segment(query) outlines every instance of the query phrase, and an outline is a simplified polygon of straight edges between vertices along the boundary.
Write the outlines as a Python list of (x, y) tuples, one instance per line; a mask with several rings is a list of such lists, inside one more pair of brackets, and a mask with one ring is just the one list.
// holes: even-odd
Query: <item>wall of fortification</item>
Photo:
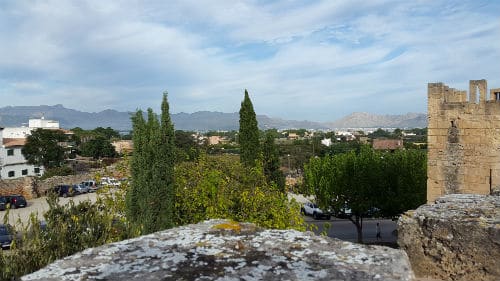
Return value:
[(462, 193), (487, 194), (500, 190), (500, 89), (492, 89), (488, 96), (486, 80), (471, 80), (468, 95), (466, 91), (450, 88), (442, 83), (428, 83), (428, 173), (427, 196), (428, 202), (433, 202), (436, 198), (445, 194)]

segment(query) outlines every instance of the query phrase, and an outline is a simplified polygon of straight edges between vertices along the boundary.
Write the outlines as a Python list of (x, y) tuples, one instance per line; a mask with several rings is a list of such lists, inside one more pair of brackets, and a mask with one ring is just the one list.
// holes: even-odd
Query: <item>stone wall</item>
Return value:
[(500, 89), (492, 89), (488, 98), (487, 93), (487, 80), (470, 80), (469, 98), (467, 92), (450, 88), (442, 83), (428, 83), (428, 168), (427, 199), (429, 203), (442, 195), (457, 193), (488, 194), (500, 191)]
[(30, 199), (45, 195), (45, 191), (54, 186), (60, 184), (76, 184), (86, 180), (95, 179), (95, 175), (100, 172), (103, 172), (99, 170), (92, 170), (89, 172), (75, 175), (61, 176), (56, 176), (42, 180), (39, 180), (35, 177), (27, 177), (9, 180), (0, 180), (0, 195), (19, 194), (23, 195), (26, 199)]
[(408, 253), (412, 267), (417, 277), (429, 277), (441, 280), (466, 281), (500, 281), (500, 196), (463, 194), (445, 195), (437, 200), (435, 204), (423, 205), (416, 210), (408, 212), (402, 216), (398, 222), (398, 245)]
[(271, 230), (261, 229), (252, 224), (238, 223), (222, 220), (212, 220), (197, 224), (176, 228), (133, 239), (85, 250), (72, 256), (56, 262), (39, 271), (23, 277), (22, 280), (168, 280), (355, 280), (359, 281), (376, 280), (415, 280), (407, 256), (403, 251), (381, 246), (367, 246), (315, 235), (311, 232), (302, 232), (291, 230)]

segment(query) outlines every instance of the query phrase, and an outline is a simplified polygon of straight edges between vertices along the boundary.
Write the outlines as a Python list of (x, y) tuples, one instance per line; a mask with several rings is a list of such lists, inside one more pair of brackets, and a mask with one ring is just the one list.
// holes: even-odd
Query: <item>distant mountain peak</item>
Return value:
[[(42, 116), (59, 121), (62, 128), (69, 128), (80, 127), (84, 129), (93, 129), (97, 127), (109, 127), (119, 130), (131, 130), (131, 112), (122, 112), (112, 109), (108, 109), (95, 113), (84, 112), (66, 108), (62, 104), (34, 106), (7, 106), (0, 109), (0, 127), (17, 127), (27, 122), (29, 118), (38, 118)], [(402, 128), (427, 127), (427, 115), (420, 113), (409, 113), (402, 115), (380, 115), (363, 112), (354, 112), (343, 118), (329, 123), (324, 123), (309, 121), (287, 120), (280, 118), (274, 118), (263, 115), (256, 115), (260, 129), (267, 129), (271, 128), (282, 129), (300, 128), (309, 129), (361, 128), (378, 128), (395, 127)], [(181, 130), (203, 131), (216, 130), (239, 130), (239, 116), (237, 112), (229, 113), (206, 111), (199, 111), (192, 113), (179, 112), (171, 115), (175, 128)]]

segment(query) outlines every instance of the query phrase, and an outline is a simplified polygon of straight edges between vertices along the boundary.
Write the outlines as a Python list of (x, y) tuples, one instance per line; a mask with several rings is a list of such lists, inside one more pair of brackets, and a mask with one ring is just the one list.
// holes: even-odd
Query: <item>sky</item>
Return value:
[(408, 112), (427, 112), (427, 82), (441, 82), (458, 89), (468, 89), (468, 80), (487, 79), (489, 88), (500, 88), (500, 1), (439, 1), (332, 0), (318, 1), (303, 0), (264, 1), (212, 0), (124, 1), (38, 1), (0, 0), (0, 107), (61, 104), (68, 108), (89, 112), (97, 112), (107, 109), (122, 111), (152, 108), (158, 113), (163, 92), (167, 91), (171, 113), (205, 111), (238, 112), (247, 88), (257, 114), (293, 120), (332, 121), (354, 112), (366, 112), (378, 114), (404, 114)]

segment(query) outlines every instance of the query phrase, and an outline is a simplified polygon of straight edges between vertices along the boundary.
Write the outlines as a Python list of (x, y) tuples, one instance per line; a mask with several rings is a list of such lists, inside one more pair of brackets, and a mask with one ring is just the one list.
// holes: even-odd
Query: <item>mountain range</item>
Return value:
[[(47, 105), (33, 106), (9, 106), (0, 108), (0, 127), (18, 127), (27, 124), (29, 118), (43, 118), (59, 121), (62, 128), (70, 128), (79, 127), (85, 129), (93, 129), (97, 127), (109, 127), (121, 131), (131, 130), (131, 112), (121, 112), (110, 109), (94, 113), (84, 112), (66, 108), (62, 104), (51, 106)], [(294, 128), (315, 129), (365, 128), (422, 128), (427, 126), (427, 115), (422, 113), (410, 113), (403, 115), (380, 115), (361, 112), (356, 112), (338, 120), (330, 122), (321, 122), (289, 120), (269, 117), (265, 115), (256, 115), (260, 129), (290, 129)], [(205, 111), (190, 113), (179, 113), (171, 114), (172, 121), (176, 129), (183, 130), (198, 131), (221, 130), (237, 130), (239, 126), (239, 114)]]

